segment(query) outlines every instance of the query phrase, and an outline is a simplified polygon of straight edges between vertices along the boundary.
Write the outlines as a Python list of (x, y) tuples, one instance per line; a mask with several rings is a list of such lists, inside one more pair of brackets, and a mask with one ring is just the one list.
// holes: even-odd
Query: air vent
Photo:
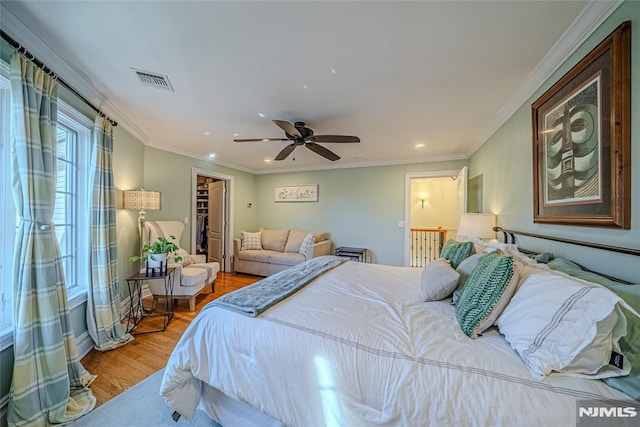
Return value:
[(146, 86), (153, 87), (159, 89), (174, 91), (172, 86), (168, 78), (168, 76), (132, 68), (138, 77), (141, 83)]

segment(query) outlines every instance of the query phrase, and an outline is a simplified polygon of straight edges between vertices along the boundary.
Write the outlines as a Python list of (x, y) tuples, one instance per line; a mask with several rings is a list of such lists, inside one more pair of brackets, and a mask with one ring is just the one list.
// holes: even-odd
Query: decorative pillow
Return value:
[(272, 250), (280, 252), (284, 252), (285, 246), (286, 245), (289, 233), (289, 230), (273, 230), (265, 229), (261, 228), (262, 239), (261, 243), (263, 249)]
[(178, 264), (184, 266), (186, 266), (194, 263), (193, 259), (191, 257), (187, 252), (186, 250), (180, 248), (176, 251), (174, 256), (179, 256), (183, 259), (175, 264)]
[(259, 250), (263, 249), (262, 244), (261, 232), (250, 233), (250, 232), (241, 231), (241, 246), (240, 250)]
[(449, 262), (443, 258), (439, 258), (426, 265), (421, 274), (421, 284), (423, 297), (423, 301), (439, 301), (451, 295), (451, 294), (458, 284), (458, 280), (460, 275), (457, 271), (452, 268)]
[(582, 376), (592, 378), (603, 378), (628, 374), (632, 368), (629, 362), (625, 357), (618, 366), (610, 363), (615, 353), (623, 354), (619, 344), (620, 338), (627, 334), (627, 321), (621, 309), (622, 299), (604, 287), (545, 269), (525, 267), (523, 271), (523, 279), (516, 293), (497, 321), (498, 328), (534, 374), (545, 376), (554, 372), (572, 376)]
[(478, 264), (480, 260), (485, 254), (473, 254), (460, 263), (456, 269), (459, 274), (458, 286), (453, 293), (453, 303), (456, 304), (459, 299), (462, 290), (468, 279), (471, 275), (473, 271)]
[(298, 230), (290, 230), (284, 252), (294, 253), (298, 253), (304, 239), (310, 232)]
[(546, 264), (547, 263), (552, 259), (552, 254), (548, 252), (544, 252), (542, 253), (536, 253), (526, 254), (529, 258), (533, 259), (538, 263)]
[(468, 241), (466, 242), (460, 242), (450, 239), (445, 244), (442, 249), (440, 253), (440, 257), (444, 258), (451, 262), (451, 265), (455, 270), (462, 261), (470, 256), (473, 252), (474, 247), (473, 242)]
[(482, 257), (473, 271), (463, 289), (459, 299), (455, 306), (457, 319), (464, 333), (472, 338), (476, 338), (485, 330), (492, 326), (513, 295), (518, 281), (518, 274), (514, 266), (514, 257), (509, 257), (493, 252)]
[(303, 239), (299, 252), (307, 257), (307, 255), (312, 249), (315, 242), (314, 234), (310, 233)]

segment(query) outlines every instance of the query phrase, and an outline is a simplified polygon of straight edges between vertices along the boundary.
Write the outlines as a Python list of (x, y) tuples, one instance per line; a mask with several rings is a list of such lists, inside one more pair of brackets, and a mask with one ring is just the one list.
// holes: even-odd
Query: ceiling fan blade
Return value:
[(261, 138), (259, 139), (235, 139), (232, 141), (237, 142), (259, 142), (278, 141), (289, 141), (289, 139), (277, 138)]
[(327, 143), (360, 143), (360, 138), (356, 136), (334, 135), (316, 135), (308, 138), (307, 140), (309, 141)]
[(275, 158), (276, 161), (278, 161), (286, 159), (294, 150), (296, 146), (296, 144), (289, 144), (282, 150), (280, 152)]
[(338, 160), (341, 158), (339, 156), (331, 151), (324, 147), (314, 143), (315, 142), (307, 142), (306, 144), (305, 142), (305, 147), (324, 157), (329, 160), (334, 161)]
[(284, 130), (286, 134), (296, 137), (302, 137), (301, 133), (299, 131), (295, 126), (290, 123), (286, 121), (278, 120), (272, 120), (274, 124), (275, 124), (283, 130)]

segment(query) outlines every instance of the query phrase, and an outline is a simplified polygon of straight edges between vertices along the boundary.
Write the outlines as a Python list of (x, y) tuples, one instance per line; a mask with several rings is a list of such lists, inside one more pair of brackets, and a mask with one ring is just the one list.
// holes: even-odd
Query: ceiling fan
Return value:
[(264, 142), (271, 141), (294, 141), (279, 152), (275, 159), (277, 161), (284, 160), (292, 153), (297, 146), (304, 146), (312, 151), (329, 160), (334, 161), (341, 159), (338, 155), (326, 148), (318, 144), (318, 142), (327, 143), (359, 143), (360, 139), (356, 136), (334, 135), (315, 135), (312, 129), (306, 127), (304, 122), (299, 121), (292, 124), (286, 121), (278, 120), (273, 120), (273, 122), (284, 131), (287, 138), (234, 139), (234, 142), (253, 142), (260, 141)]

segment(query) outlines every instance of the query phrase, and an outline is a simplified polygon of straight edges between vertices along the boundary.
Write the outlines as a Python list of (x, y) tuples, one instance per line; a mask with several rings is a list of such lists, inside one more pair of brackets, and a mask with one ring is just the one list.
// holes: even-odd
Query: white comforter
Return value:
[(203, 382), (233, 398), (247, 403), (289, 426), (460, 426), (469, 425), (576, 426), (576, 402), (581, 399), (629, 400), (626, 396), (598, 380), (551, 376), (542, 382), (534, 378), (518, 356), (495, 329), (474, 340), (464, 335), (457, 324), (454, 307), (447, 302), (421, 302), (420, 269), (347, 262), (322, 276), (294, 295), (253, 319), (218, 307), (203, 309), (181, 338), (168, 362), (160, 393), (172, 407), (188, 419), (192, 417), (202, 395)]

